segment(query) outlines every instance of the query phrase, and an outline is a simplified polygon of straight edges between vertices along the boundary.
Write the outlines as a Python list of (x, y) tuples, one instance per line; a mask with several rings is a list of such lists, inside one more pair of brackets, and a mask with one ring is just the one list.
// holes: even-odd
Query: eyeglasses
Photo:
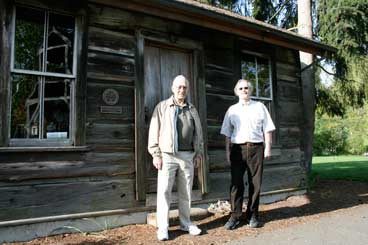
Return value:
[(239, 87), (238, 90), (244, 90), (242, 89), (247, 90), (250, 88), (248, 87)]
[(187, 88), (187, 86), (183, 86), (179, 85), (181, 86), (176, 86), (176, 89), (179, 90), (181, 89), (186, 90)]

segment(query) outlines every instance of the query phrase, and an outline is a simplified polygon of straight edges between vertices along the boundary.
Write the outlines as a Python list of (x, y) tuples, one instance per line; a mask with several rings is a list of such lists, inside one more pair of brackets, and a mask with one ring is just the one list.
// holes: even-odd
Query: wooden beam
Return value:
[(135, 156), (136, 178), (136, 199), (140, 201), (145, 199), (146, 192), (145, 191), (145, 156), (147, 147), (144, 143), (146, 142), (144, 133), (145, 131), (144, 92), (144, 39), (140, 31), (137, 29), (136, 36), (137, 47), (136, 52), (136, 75), (135, 98)]
[(10, 41), (12, 8), (8, 0), (0, 0), (0, 58), (0, 116), (0, 146), (7, 146), (9, 140), (8, 136), (9, 132), (9, 118), (10, 114), (8, 111), (9, 106), (10, 86), (10, 54), (11, 46)]
[(77, 67), (77, 78), (75, 88), (75, 131), (74, 138), (75, 136), (74, 145), (85, 145), (86, 139), (86, 131), (85, 127), (86, 123), (86, 101), (87, 67), (87, 60), (88, 40), (87, 36), (88, 30), (88, 26), (87, 5), (85, 5), (83, 9), (79, 11), (79, 15), (76, 19), (77, 26), (78, 31), (77, 46), (77, 58), (78, 62)]
[(201, 193), (204, 194), (209, 192), (209, 182), (208, 178), (209, 172), (209, 161), (207, 155), (207, 116), (206, 111), (207, 113), (206, 95), (205, 78), (204, 55), (203, 49), (199, 50), (194, 50), (193, 56), (194, 56), (193, 62), (194, 74), (193, 74), (195, 82), (194, 84), (195, 86), (195, 96), (194, 96), (197, 100), (196, 106), (197, 106), (201, 121), (203, 133), (204, 147), (204, 156), (203, 161), (200, 166), (198, 175)]

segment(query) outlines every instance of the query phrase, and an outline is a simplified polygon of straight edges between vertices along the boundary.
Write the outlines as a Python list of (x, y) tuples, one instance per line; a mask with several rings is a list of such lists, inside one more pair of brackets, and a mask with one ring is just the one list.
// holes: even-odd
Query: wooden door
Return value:
[[(188, 99), (190, 102), (193, 85), (192, 72), (192, 54), (189, 50), (167, 47), (155, 44), (147, 44), (144, 49), (144, 90), (145, 122), (146, 130), (145, 135), (147, 140), (148, 136), (148, 129), (152, 113), (156, 105), (161, 101), (168, 98), (172, 95), (171, 88), (172, 82), (175, 77), (180, 74), (186, 76), (190, 83)], [(146, 172), (145, 177), (146, 193), (152, 193), (156, 192), (157, 184), (157, 171), (152, 163), (152, 157), (147, 153), (145, 159)]]

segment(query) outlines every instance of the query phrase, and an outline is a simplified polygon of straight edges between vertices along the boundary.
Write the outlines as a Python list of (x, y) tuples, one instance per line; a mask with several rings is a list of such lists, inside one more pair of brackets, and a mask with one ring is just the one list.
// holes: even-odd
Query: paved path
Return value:
[(236, 245), (244, 244), (255, 245), (334, 245), (368, 245), (368, 205), (366, 204), (348, 209), (341, 212), (340, 211), (321, 218), (311, 223), (299, 224), (285, 229), (262, 233), (254, 237), (246, 237), (243, 239), (237, 241), (233, 241), (227, 244)]

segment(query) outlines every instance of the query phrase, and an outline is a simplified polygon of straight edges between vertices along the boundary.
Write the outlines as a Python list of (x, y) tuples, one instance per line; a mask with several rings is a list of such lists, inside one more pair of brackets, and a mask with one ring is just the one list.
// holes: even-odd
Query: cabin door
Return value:
[[(192, 72), (192, 52), (189, 50), (175, 48), (149, 43), (144, 47), (144, 90), (145, 122), (146, 130), (145, 135), (148, 140), (148, 132), (151, 116), (156, 105), (161, 101), (168, 98), (172, 95), (171, 88), (172, 81), (177, 75), (181, 74), (187, 77), (190, 82), (190, 85), (188, 99), (192, 102), (191, 97), (193, 85)], [(145, 164), (146, 168), (145, 181), (146, 193), (155, 193), (157, 186), (157, 171), (152, 163), (152, 158), (146, 150)]]

